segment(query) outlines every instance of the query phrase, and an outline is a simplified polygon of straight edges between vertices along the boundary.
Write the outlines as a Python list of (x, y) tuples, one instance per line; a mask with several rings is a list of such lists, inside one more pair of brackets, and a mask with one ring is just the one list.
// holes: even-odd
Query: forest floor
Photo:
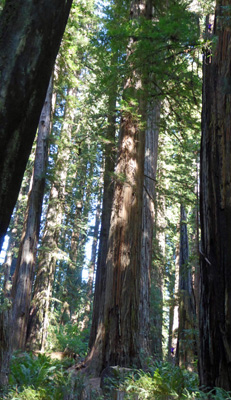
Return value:
[(148, 371), (137, 370), (128, 368), (112, 367), (106, 368), (100, 377), (90, 377), (84, 372), (85, 368), (79, 369), (80, 362), (64, 355), (64, 352), (57, 352), (42, 354), (15, 352), (12, 357), (10, 374), (9, 379), (9, 386), (0, 397), (1, 400), (209, 400), (231, 400), (231, 392), (227, 392), (220, 388), (216, 388), (206, 393), (199, 388), (198, 375), (196, 372), (188, 371), (184, 368), (180, 368), (169, 362), (150, 360)]

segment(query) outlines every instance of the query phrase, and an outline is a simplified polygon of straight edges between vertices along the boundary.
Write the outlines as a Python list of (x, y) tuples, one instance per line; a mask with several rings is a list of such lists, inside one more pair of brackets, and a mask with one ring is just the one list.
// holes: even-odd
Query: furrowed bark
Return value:
[(52, 70), (66, 24), (72, 2), (72, 0), (45, 0), (40, 3), (36, 0), (7, 0), (0, 17), (0, 74), (1, 78), (0, 95), (0, 140), (1, 144), (0, 151), (0, 248), (1, 248), (17, 198), (26, 165), (34, 139)]
[(200, 383), (209, 388), (217, 386), (231, 391), (231, 275), (230, 271), (231, 259), (231, 161), (230, 153), (231, 149), (231, 49), (231, 36), (230, 25), (231, 15), (229, 2), (224, 0), (217, 1), (214, 29), (214, 33), (217, 37), (217, 45), (212, 54), (206, 53), (204, 59), (203, 102), (202, 127), (201, 172), (201, 250), (200, 318)]

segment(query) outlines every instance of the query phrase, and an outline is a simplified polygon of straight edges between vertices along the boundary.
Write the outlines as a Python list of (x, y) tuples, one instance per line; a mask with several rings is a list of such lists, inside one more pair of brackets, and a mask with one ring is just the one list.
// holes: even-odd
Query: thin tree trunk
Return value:
[(113, 85), (109, 94), (108, 113), (107, 142), (105, 146), (105, 162), (104, 169), (103, 200), (102, 205), (101, 226), (99, 244), (97, 263), (93, 309), (92, 322), (89, 343), (89, 348), (91, 349), (95, 341), (98, 328), (101, 323), (103, 318), (105, 295), (106, 269), (106, 262), (110, 224), (112, 206), (114, 187), (112, 176), (115, 168), (115, 145), (116, 123), (116, 116), (115, 112), (116, 108), (117, 90), (117, 83)]
[(25, 345), (27, 328), (31, 298), (32, 287), (34, 276), (35, 261), (39, 236), (40, 223), (45, 184), (45, 176), (48, 158), (48, 138), (50, 133), (51, 123), (52, 97), (52, 78), (48, 88), (47, 94), (40, 118), (35, 159), (34, 170), (31, 189), (28, 196), (27, 210), (24, 225), (23, 233), (20, 245), (16, 268), (13, 278), (12, 296), (13, 298), (13, 337), (12, 341), (14, 349), (24, 349)]
[(94, 228), (92, 245), (91, 252), (91, 257), (88, 269), (87, 295), (85, 309), (85, 314), (84, 319), (82, 323), (82, 329), (86, 329), (89, 323), (89, 317), (91, 309), (92, 298), (93, 292), (94, 277), (96, 261), (97, 251), (98, 238), (99, 234), (101, 211), (101, 205), (102, 189), (99, 195), (99, 196), (96, 209), (95, 222)]
[[(47, 335), (48, 321), (48, 315), (54, 279), (60, 233), (60, 228), (62, 220), (65, 192), (65, 186), (66, 182), (69, 156), (70, 156), (70, 146), (72, 127), (71, 123), (73, 116), (73, 110), (69, 110), (67, 100), (65, 116), (66, 121), (63, 124), (61, 137), (62, 143), (59, 148), (56, 164), (54, 183), (51, 190), (50, 195), (45, 228), (41, 246), (41, 251), (39, 255), (39, 262), (36, 277), (28, 327), (27, 336), (27, 346), (31, 349), (44, 349)], [(73, 92), (69, 91), (68, 95), (73, 97)]]
[(186, 214), (185, 208), (181, 204), (180, 235), (180, 253), (179, 276), (179, 322), (177, 346), (176, 356), (177, 362), (180, 366), (184, 366), (187, 368), (192, 369), (194, 364), (196, 351), (195, 330), (195, 307), (194, 294), (192, 288), (192, 272), (189, 263), (189, 253)]
[(11, 278), (15, 270), (16, 262), (17, 262), (16, 251), (19, 247), (19, 239), (21, 235), (23, 222), (22, 218), (24, 206), (22, 199), (24, 194), (28, 192), (28, 185), (22, 186), (16, 206), (16, 207), (14, 216), (11, 221), (12, 230), (9, 234), (9, 239), (8, 248), (5, 261), (2, 267), (4, 272), (4, 279), (0, 302), (1, 306), (0, 319), (0, 392), (6, 388), (10, 371), (10, 362), (12, 351), (12, 336), (11, 334), (13, 326), (12, 321), (12, 300), (11, 296), (12, 282)]
[[(163, 314), (163, 272), (165, 263), (166, 249), (165, 229), (166, 225), (166, 221), (165, 212), (166, 212), (165, 197), (158, 194), (156, 203), (155, 216), (155, 235), (154, 258), (154, 262), (157, 255), (157, 261), (153, 266), (151, 272), (152, 297), (152, 302), (155, 306), (151, 309), (151, 348), (152, 352), (157, 359), (161, 360), (163, 355), (162, 348), (162, 336)], [(160, 170), (159, 174), (161, 174), (162, 165), (158, 165)]]
[[(178, 334), (179, 324), (179, 275), (180, 253), (180, 241), (178, 241), (175, 252), (175, 264), (174, 289), (172, 293), (172, 302), (170, 308), (170, 312), (169, 333), (168, 356), (169, 360), (173, 359), (175, 364), (176, 358), (176, 354)], [(179, 231), (179, 226), (178, 229)]]
[(153, 234), (155, 215), (155, 189), (157, 164), (158, 144), (160, 113), (160, 103), (149, 104), (147, 123), (145, 135), (145, 152), (144, 175), (143, 204), (142, 227), (142, 238), (141, 261), (141, 291), (139, 312), (140, 314), (140, 344), (144, 356), (148, 356), (150, 353), (150, 339), (149, 335), (150, 331), (150, 280), (152, 257), (152, 252)]
[(231, 391), (231, 276), (230, 272), (231, 258), (231, 161), (230, 153), (231, 145), (231, 111), (230, 106), (231, 84), (230, 70), (231, 56), (230, 5), (226, 0), (217, 0), (214, 34), (217, 39), (217, 46), (213, 51), (213, 55), (207, 53), (204, 57), (202, 132), (201, 167), (201, 247), (200, 322), (200, 383), (209, 388), (217, 386)]
[(90, 264), (88, 270), (89, 270), (88, 275), (88, 284), (89, 288), (88, 295), (90, 300), (91, 297), (93, 292), (93, 288), (95, 269), (97, 253), (97, 249), (99, 232), (101, 216), (101, 205), (102, 189), (101, 189), (98, 200), (97, 205), (95, 218), (95, 222), (93, 235), (93, 239), (91, 253), (91, 257)]
[(2, 269), (4, 273), (3, 289), (2, 293), (4, 297), (5, 290), (10, 291), (12, 284), (11, 280), (15, 270), (17, 261), (16, 249), (19, 249), (20, 242), (20, 238), (22, 235), (23, 225), (23, 221), (21, 221), (21, 213), (20, 206), (22, 194), (20, 190), (18, 201), (17, 201), (14, 215), (11, 220), (12, 224), (12, 228), (9, 233), (9, 237), (8, 246), (4, 262), (2, 266)]

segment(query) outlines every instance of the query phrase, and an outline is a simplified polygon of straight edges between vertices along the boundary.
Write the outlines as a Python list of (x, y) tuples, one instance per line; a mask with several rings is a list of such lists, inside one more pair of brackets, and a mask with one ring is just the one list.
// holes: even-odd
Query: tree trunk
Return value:
[(94, 277), (96, 260), (98, 239), (100, 223), (101, 211), (101, 204), (102, 190), (100, 190), (99, 197), (97, 203), (94, 228), (92, 245), (91, 252), (91, 257), (88, 269), (88, 275), (87, 290), (86, 303), (84, 309), (85, 316), (84, 317), (84, 321), (83, 319), (81, 329), (83, 330), (87, 328), (89, 324), (89, 317), (91, 309), (93, 290)]
[(189, 253), (186, 214), (185, 208), (181, 204), (180, 215), (181, 215), (180, 222), (180, 252), (179, 275), (179, 319), (178, 336), (176, 354), (176, 360), (179, 365), (187, 368), (192, 369), (194, 364), (196, 351), (195, 330), (195, 305), (194, 296), (192, 288), (192, 273), (189, 262)]
[(145, 135), (145, 152), (144, 175), (143, 203), (142, 224), (142, 237), (141, 260), (141, 286), (140, 307), (139, 311), (140, 315), (140, 344), (144, 356), (148, 356), (150, 353), (150, 339), (149, 335), (150, 331), (150, 280), (152, 257), (152, 247), (155, 212), (155, 188), (157, 164), (158, 144), (160, 113), (160, 104), (157, 102), (149, 105), (147, 124)]
[(230, 272), (231, 256), (231, 161), (230, 153), (231, 145), (231, 110), (230, 106), (231, 92), (231, 75), (230, 70), (231, 56), (230, 5), (226, 0), (217, 0), (214, 34), (218, 36), (217, 46), (212, 55), (207, 53), (204, 58), (203, 103), (202, 126), (201, 173), (201, 274), (200, 297), (200, 383), (207, 387), (217, 386), (231, 391), (231, 276)]
[[(142, 215), (144, 170), (145, 134), (144, 121), (146, 121), (146, 93), (143, 87), (142, 76), (135, 69), (130, 59), (135, 47), (135, 41), (132, 37), (129, 44), (128, 61), (130, 68), (130, 76), (126, 78), (124, 90), (124, 101), (127, 105), (122, 112), (118, 159), (117, 163), (115, 189), (113, 201), (106, 265), (106, 284), (103, 322), (99, 323), (94, 345), (88, 359), (91, 363), (90, 368), (96, 372), (100, 373), (103, 367), (110, 365), (133, 366), (141, 367), (140, 328), (139, 319), (141, 259)], [(137, 19), (141, 16), (146, 17), (146, 1), (131, 1), (131, 18)]]
[(45, 184), (45, 176), (48, 158), (48, 138), (50, 133), (51, 121), (52, 97), (52, 79), (49, 85), (47, 94), (40, 118), (34, 167), (31, 189), (28, 196), (27, 210), (24, 225), (23, 233), (20, 245), (16, 268), (13, 278), (12, 296), (13, 298), (13, 337), (12, 341), (14, 350), (19, 349), (25, 349), (25, 344), (27, 327), (29, 315), (29, 311), (34, 273), (35, 261), (39, 236), (41, 214), (42, 210), (42, 206)]
[(109, 94), (108, 113), (107, 143), (105, 146), (105, 151), (104, 158), (105, 156), (104, 175), (103, 196), (100, 234), (98, 254), (96, 273), (95, 287), (93, 308), (92, 322), (89, 343), (89, 348), (91, 349), (96, 338), (97, 329), (102, 321), (105, 297), (106, 271), (106, 262), (110, 224), (114, 187), (112, 177), (115, 167), (115, 145), (116, 123), (116, 116), (115, 112), (116, 108), (117, 92), (117, 83), (115, 79)]
[(10, 228), (12, 224), (12, 228), (8, 234), (9, 238), (8, 245), (4, 262), (2, 269), (4, 272), (3, 291), (1, 292), (3, 296), (6, 290), (10, 292), (12, 284), (11, 283), (14, 272), (16, 267), (17, 259), (17, 253), (16, 253), (19, 248), (20, 242), (20, 238), (22, 235), (23, 225), (22, 214), (24, 215), (22, 208), (21, 200), (23, 196), (22, 192), (20, 191), (18, 199), (16, 204), (14, 216), (12, 217), (10, 226)]
[(0, 394), (2, 389), (5, 389), (8, 384), (8, 378), (10, 370), (10, 361), (12, 350), (11, 341), (11, 337), (10, 333), (12, 328), (12, 312), (11, 308), (10, 303), (5, 303), (5, 305), (1, 306), (0, 319)]
[(1, 249), (4, 238), (18, 194), (26, 165), (33, 143), (49, 81), (71, 6), (73, 0), (59, 0), (55, 2), (48, 0), (39, 3), (35, 0), (7, 0), (0, 17), (0, 72), (1, 78), (0, 97), (1, 101), (0, 124), (0, 183), (0, 249)]
[(99, 232), (101, 215), (101, 208), (102, 188), (100, 191), (98, 200), (97, 205), (95, 219), (95, 223), (94, 228), (92, 245), (91, 252), (91, 258), (88, 270), (89, 270), (88, 275), (88, 284), (89, 290), (88, 288), (88, 293), (89, 301), (91, 297), (93, 292), (93, 286), (95, 269), (97, 252), (97, 248)]
[[(60, 229), (62, 221), (66, 182), (69, 156), (70, 156), (70, 148), (69, 144), (71, 140), (72, 125), (70, 122), (73, 118), (73, 110), (68, 109), (69, 104), (67, 99), (65, 115), (65, 120), (62, 127), (61, 139), (62, 143), (59, 143), (59, 147), (56, 164), (54, 182), (52, 186), (49, 200), (49, 204), (47, 212), (46, 224), (42, 241), (38, 267), (35, 283), (27, 334), (27, 344), (30, 349), (43, 349), (46, 341), (48, 324), (48, 314), (53, 285), (58, 249), (58, 243), (60, 235)], [(70, 90), (68, 95), (73, 97), (73, 92)]]
[[(166, 212), (166, 203), (164, 195), (158, 194), (157, 199), (155, 206), (155, 231), (153, 255), (153, 264), (151, 272), (151, 305), (152, 303), (151, 312), (151, 350), (152, 352), (158, 360), (162, 360), (162, 337), (163, 315), (163, 277), (164, 267), (166, 260), (166, 240), (165, 236), (166, 218), (165, 214)], [(160, 169), (159, 174), (159, 180), (161, 174), (162, 168), (161, 164), (157, 167)]]
[[(178, 241), (175, 251), (175, 264), (174, 285), (174, 289), (173, 289), (171, 294), (170, 295), (172, 300), (169, 313), (170, 313), (169, 322), (169, 335), (168, 352), (168, 356), (169, 360), (173, 360), (175, 364), (176, 360), (176, 353), (178, 336), (179, 322), (179, 278), (180, 250), (180, 241)], [(178, 225), (177, 229), (179, 232), (179, 227)]]

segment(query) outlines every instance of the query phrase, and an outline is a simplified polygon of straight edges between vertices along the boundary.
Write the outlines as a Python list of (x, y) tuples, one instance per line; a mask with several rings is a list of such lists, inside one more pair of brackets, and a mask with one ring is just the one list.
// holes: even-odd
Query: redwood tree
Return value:
[(0, 17), (0, 73), (1, 77), (0, 96), (0, 140), (1, 144), (0, 151), (0, 249), (2, 244), (18, 194), (21, 182), (34, 139), (52, 70), (66, 24), (72, 2), (72, 0), (58, 0), (54, 2), (50, 0), (46, 0), (40, 3), (36, 0), (7, 0)]
[(218, 386), (231, 391), (231, 275), (230, 271), (231, 257), (231, 161), (230, 153), (231, 147), (231, 74), (230, 70), (231, 60), (231, 33), (230, 29), (231, 13), (230, 3), (226, 0), (219, 0), (216, 4), (215, 20), (213, 34), (217, 44), (212, 53), (207, 52), (204, 57), (203, 105), (202, 126), (201, 171), (201, 274), (200, 301), (200, 378), (201, 384), (210, 387)]
[[(142, 72), (133, 65), (133, 56), (136, 46), (136, 39), (131, 37), (127, 52), (127, 60), (130, 72), (126, 78), (123, 97), (124, 105), (122, 112), (118, 157), (115, 175), (115, 185), (108, 245), (108, 250), (106, 264), (106, 285), (103, 320), (98, 326), (95, 342), (88, 359), (91, 363), (90, 368), (99, 374), (104, 366), (118, 364), (122, 366), (141, 365), (140, 330), (139, 319), (141, 258), (142, 216), (144, 170), (145, 136), (145, 129), (147, 98)], [(140, 20), (149, 16), (151, 2), (143, 0), (131, 0), (130, 18), (135, 25)]]

